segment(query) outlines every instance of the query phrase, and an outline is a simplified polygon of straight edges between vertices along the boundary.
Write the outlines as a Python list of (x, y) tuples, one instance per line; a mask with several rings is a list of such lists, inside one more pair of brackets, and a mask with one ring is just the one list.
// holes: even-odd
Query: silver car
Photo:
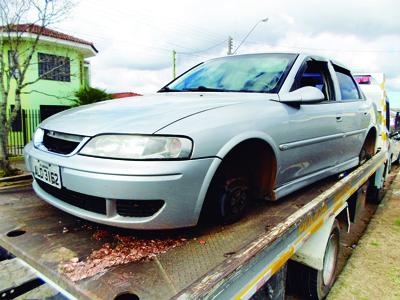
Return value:
[(115, 226), (140, 229), (163, 229), (193, 226), (198, 223), (200, 216), (227, 223), (239, 219), (243, 214), (250, 199), (276, 200), (320, 179), (356, 166), (375, 152), (376, 128), (371, 116), (371, 103), (364, 98), (348, 69), (337, 63), (318, 56), (294, 53), (267, 53), (224, 57), (210, 60), (194, 67), (161, 89), (157, 94), (136, 98), (106, 101), (65, 111), (45, 120), (35, 132), (34, 140), (24, 148), (27, 167), (34, 175), (33, 187), (38, 196), (62, 210), (85, 219)]

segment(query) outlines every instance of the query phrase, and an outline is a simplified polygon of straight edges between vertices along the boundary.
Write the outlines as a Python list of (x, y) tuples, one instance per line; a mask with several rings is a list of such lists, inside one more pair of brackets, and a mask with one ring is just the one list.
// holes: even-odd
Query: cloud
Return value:
[(388, 78), (386, 81), (386, 87), (390, 90), (396, 91), (396, 90), (400, 92), (400, 76), (398, 76), (396, 77)]
[(360, 70), (386, 73), (389, 87), (400, 92), (398, 60), (400, 62), (400, 21), (397, 1), (391, 0), (377, 2), (372, 0), (355, 1), (339, 0), (332, 2), (323, 2), (315, 0), (301, 1), (279, 1), (239, 0), (234, 2), (226, 0), (214, 1), (209, 0), (197, 1), (174, 0), (168, 1), (119, 1), (117, 6), (113, 1), (101, 0), (84, 0), (79, 2), (68, 20), (59, 25), (57, 29), (92, 41), (100, 51), (96, 57), (91, 58), (93, 84), (114, 91), (122, 90), (126, 91), (149, 92), (155, 91), (171, 79), (172, 69), (172, 49), (177, 51), (177, 72), (180, 73), (199, 62), (215, 57), (226, 55), (228, 36), (233, 36), (235, 48), (253, 26), (261, 19), (269, 16), (269, 22), (258, 24), (239, 52), (261, 52), (271, 50), (300, 51), (315, 52), (339, 60), (355, 71)]

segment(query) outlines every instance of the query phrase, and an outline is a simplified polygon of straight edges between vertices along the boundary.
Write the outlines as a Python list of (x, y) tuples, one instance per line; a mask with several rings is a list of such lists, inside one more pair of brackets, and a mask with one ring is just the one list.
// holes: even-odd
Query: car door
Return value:
[(341, 108), (340, 103), (336, 102), (335, 90), (332, 78), (332, 72), (329, 67), (329, 62), (325, 61), (319, 61), (315, 59), (306, 59), (300, 68), (295, 78), (294, 83), (291, 89), (292, 91), (305, 86), (312, 86), (320, 89), (325, 94), (325, 100), (319, 103), (302, 104), (298, 106), (287, 105), (286, 107), (288, 118), (285, 135), (278, 138), (279, 143), (281, 163), (281, 167), (278, 173), (278, 186), (305, 177), (321, 174), (328, 168), (336, 165), (339, 158), (339, 152), (338, 148), (343, 137), (337, 118)]
[(341, 111), (338, 116), (341, 119), (339, 123), (340, 129), (344, 135), (342, 146), (339, 148), (340, 154), (338, 163), (343, 163), (358, 159), (370, 121), (371, 116), (370, 105), (364, 98), (350, 72), (350, 71), (336, 65), (333, 65), (338, 84), (339, 84), (340, 95), (338, 95), (338, 101), (341, 105)]

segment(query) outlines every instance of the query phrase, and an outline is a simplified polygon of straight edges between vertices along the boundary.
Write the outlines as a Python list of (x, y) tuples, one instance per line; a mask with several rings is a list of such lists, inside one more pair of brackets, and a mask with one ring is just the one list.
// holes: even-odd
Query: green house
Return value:
[[(19, 149), (30, 140), (33, 131), (39, 122), (54, 114), (73, 106), (74, 93), (82, 87), (89, 85), (90, 77), (90, 64), (85, 59), (95, 56), (98, 51), (92, 43), (61, 32), (31, 24), (20, 24), (13, 27), (13, 32), (0, 31), (3, 42), (3, 62), (12, 68), (14, 54), (17, 58), (21, 63), (39, 35), (39, 41), (33, 55), (32, 60), (26, 72), (25, 82), (35, 82), (26, 87), (21, 95), (21, 111), (13, 123), (10, 138), (10, 146), (15, 146)], [(17, 50), (10, 51), (9, 42), (15, 35), (14, 46), (16, 38), (20, 42)], [(12, 109), (15, 101), (11, 97), (8, 101), (8, 109)], [(16, 82), (11, 81), (11, 90)]]
[[(16, 26), (20, 40), (24, 42), (18, 49), (18, 55), (23, 55), (26, 49), (32, 46), (34, 40), (41, 31), (40, 38), (31, 63), (26, 74), (26, 81), (37, 81), (33, 84), (27, 87), (21, 97), (21, 103), (22, 109), (39, 110), (42, 120), (47, 117), (72, 105), (73, 104), (74, 92), (84, 85), (88, 85), (90, 75), (89, 64), (85, 59), (96, 55), (97, 50), (92, 43), (54, 30), (31, 24), (21, 24)], [(8, 63), (12, 63), (11, 52), (7, 47), (7, 41), (6, 39), (3, 56), (8, 58)], [(13, 99), (10, 99), (9, 104), (13, 105)], [(3, 32), (5, 36), (7, 39), (7, 35)]]

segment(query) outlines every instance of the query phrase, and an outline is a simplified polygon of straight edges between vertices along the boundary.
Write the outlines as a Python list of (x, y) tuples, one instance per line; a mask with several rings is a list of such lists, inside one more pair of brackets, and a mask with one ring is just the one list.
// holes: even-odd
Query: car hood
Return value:
[[(127, 98), (119, 100), (112, 100), (106, 101), (71, 109), (60, 113), (45, 120), (39, 127), (54, 131), (87, 136), (92, 136), (103, 133), (128, 133), (151, 134), (179, 120), (204, 111), (243, 102), (246, 97), (242, 94), (233, 95), (230, 93), (162, 93), (153, 95)], [(256, 98), (260, 98), (259, 94)]]

